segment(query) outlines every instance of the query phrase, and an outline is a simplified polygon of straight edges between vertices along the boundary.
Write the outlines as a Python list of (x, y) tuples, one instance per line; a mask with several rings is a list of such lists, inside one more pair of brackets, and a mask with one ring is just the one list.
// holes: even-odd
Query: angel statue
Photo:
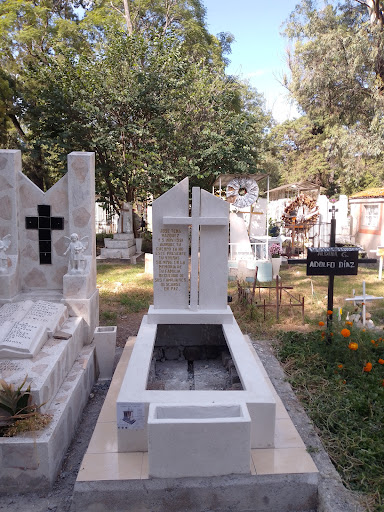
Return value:
[(84, 252), (88, 246), (88, 242), (89, 236), (84, 236), (80, 241), (77, 233), (73, 233), (70, 237), (66, 237), (70, 242), (67, 249), (64, 254), (64, 257), (69, 251), (68, 273), (72, 274), (81, 273), (85, 270), (85, 261)]
[(0, 239), (0, 272), (6, 272), (8, 268), (8, 258), (6, 254), (6, 250), (10, 247), (11, 243), (11, 235), (9, 234)]

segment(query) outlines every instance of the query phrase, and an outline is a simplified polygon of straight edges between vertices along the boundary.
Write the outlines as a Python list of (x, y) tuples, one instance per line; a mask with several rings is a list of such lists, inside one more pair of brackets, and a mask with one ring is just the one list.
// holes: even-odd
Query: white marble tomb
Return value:
[[(150, 477), (175, 477), (175, 467), (178, 474), (185, 476), (217, 476), (237, 472), (250, 474), (250, 448), (268, 448), (273, 446), (275, 426), (275, 400), (227, 304), (228, 256), (228, 203), (199, 188), (192, 188), (192, 208), (189, 216), (189, 183), (185, 179), (153, 203), (154, 290), (154, 304), (143, 319), (117, 401), (118, 452), (148, 451)], [(173, 390), (147, 389), (148, 375), (151, 367), (159, 324), (175, 325), (188, 330), (188, 325), (219, 325), (241, 382), (240, 390)], [(220, 465), (220, 452), (206, 458), (203, 447), (221, 433), (232, 443), (233, 464), (226, 459)], [(173, 447), (176, 434), (178, 440), (177, 467)], [(189, 274), (189, 238), (191, 238), (191, 257)], [(246, 427), (248, 415), (250, 423)]]

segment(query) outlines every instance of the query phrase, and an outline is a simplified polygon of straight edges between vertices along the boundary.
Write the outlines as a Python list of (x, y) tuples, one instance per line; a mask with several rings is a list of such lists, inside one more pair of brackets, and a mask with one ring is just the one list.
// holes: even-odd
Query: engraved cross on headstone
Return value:
[(64, 217), (51, 217), (51, 205), (37, 205), (38, 213), (38, 217), (26, 217), (26, 229), (37, 229), (39, 237), (39, 248), (40, 264), (51, 264), (52, 260), (51, 255), (52, 251), (51, 242), (51, 230), (64, 230)]
[[(224, 217), (205, 217), (200, 214), (201, 203), (200, 192), (200, 188), (196, 187), (192, 187), (192, 204), (191, 217), (164, 217), (164, 224), (173, 226), (182, 225), (191, 225), (191, 266), (190, 289), (190, 306), (191, 310), (197, 310), (198, 303), (199, 287), (199, 238), (200, 226), (226, 226), (228, 223), (228, 219)], [(212, 254), (212, 258), (214, 259), (215, 254)]]

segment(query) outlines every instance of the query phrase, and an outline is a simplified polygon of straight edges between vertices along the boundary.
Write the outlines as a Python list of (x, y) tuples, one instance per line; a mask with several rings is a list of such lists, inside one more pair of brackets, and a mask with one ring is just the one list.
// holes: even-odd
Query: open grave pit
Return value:
[(227, 345), (221, 325), (189, 325), (159, 324), (157, 330), (146, 390), (243, 390), (240, 379)]

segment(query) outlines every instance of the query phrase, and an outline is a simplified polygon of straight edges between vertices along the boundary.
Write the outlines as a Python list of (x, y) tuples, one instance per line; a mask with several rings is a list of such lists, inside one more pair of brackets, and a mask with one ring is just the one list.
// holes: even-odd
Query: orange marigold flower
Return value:
[(326, 324), (322, 321), (320, 321), (319, 320), (318, 325), (322, 327), (323, 326)]
[(370, 372), (372, 369), (372, 363), (368, 362), (367, 362), (364, 367), (364, 369), (363, 367), (364, 372)]
[(333, 311), (331, 310), (327, 310), (327, 314), (330, 315), (334, 314), (333, 313)]
[(333, 332), (330, 332), (330, 336), (333, 336), (334, 335)]
[(383, 365), (384, 363), (384, 359), (380, 358), (378, 361), (379, 364)]
[(323, 332), (325, 331), (321, 332), (321, 336), (324, 337), (325, 337), (325, 332)]
[(341, 365), (340, 363), (338, 366), (339, 369), (342, 369), (343, 367), (342, 363)]
[(366, 331), (365, 327), (363, 330), (362, 328), (362, 332), (366, 332)]
[(371, 342), (373, 344), (377, 343), (376, 342), (376, 341), (372, 339)]
[(348, 346), (349, 349), (356, 351), (358, 348), (358, 344), (355, 342), (350, 342)]
[(349, 321), (346, 321), (345, 324), (351, 326), (353, 325), (353, 322)]
[(350, 330), (349, 330), (345, 328), (341, 330), (341, 335), (346, 338), (350, 336), (351, 332), (350, 334)]
[(382, 341), (382, 339), (383, 338), (379, 337), (378, 341)]

